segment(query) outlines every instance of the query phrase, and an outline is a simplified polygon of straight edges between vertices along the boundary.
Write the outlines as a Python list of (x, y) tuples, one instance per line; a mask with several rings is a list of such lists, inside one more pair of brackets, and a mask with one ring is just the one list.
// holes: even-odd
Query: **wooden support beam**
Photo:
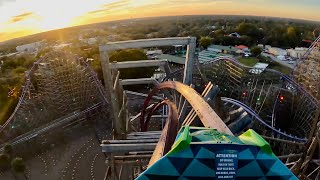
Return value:
[(299, 154), (292, 154), (280, 156), (276, 156), (280, 159), (285, 159), (295, 157), (299, 157), (303, 154), (301, 153)]
[(128, 141), (129, 140), (144, 139), (159, 139), (160, 136), (158, 135), (154, 135), (150, 136), (127, 136)]
[(145, 132), (134, 132), (127, 134), (130, 135), (150, 135), (157, 134), (159, 135), (163, 132), (161, 131), (147, 131)]
[(137, 144), (101, 144), (102, 150), (102, 152), (108, 153), (112, 153), (116, 152), (119, 153), (123, 152), (138, 151), (147, 151), (154, 150), (157, 143), (151, 143), (139, 144), (135, 143)]
[(166, 65), (167, 61), (167, 60), (162, 59), (164, 60), (146, 60), (132, 61), (118, 62), (114, 62), (110, 63), (110, 68), (113, 69), (133, 68), (142, 67), (147, 67), (162, 66)]
[(117, 160), (130, 160), (145, 159), (150, 159), (152, 155), (150, 154), (144, 155), (146, 154), (142, 154), (140, 155), (130, 155), (118, 156), (114, 156), (114, 159)]
[(190, 43), (190, 37), (176, 37), (174, 38), (164, 38), (148, 39), (132, 40), (128, 41), (112, 42), (108, 43), (105, 45), (99, 47), (99, 51), (108, 51), (124, 49), (138, 48), (151, 47), (167, 46), (174, 45), (186, 45)]
[(121, 85), (130, 85), (145, 84), (152, 84), (156, 85), (160, 83), (155, 79), (153, 78), (138, 78), (136, 79), (121, 79), (120, 82)]
[[(125, 90), (126, 95), (127, 94), (139, 96), (143, 97), (147, 97), (149, 95), (142, 93), (140, 93), (132, 91)], [(153, 96), (152, 98), (156, 100), (161, 100), (164, 98), (157, 96)]]
[(147, 143), (154, 143), (158, 142), (158, 139), (139, 139), (135, 140), (133, 139), (131, 140), (104, 140), (103, 139), (102, 144), (133, 144), (142, 143), (140, 144)]

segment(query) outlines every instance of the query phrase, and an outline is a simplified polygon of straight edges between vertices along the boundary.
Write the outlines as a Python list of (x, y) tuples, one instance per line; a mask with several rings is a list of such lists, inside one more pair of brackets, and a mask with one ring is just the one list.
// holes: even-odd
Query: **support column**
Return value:
[(194, 37), (189, 37), (189, 44), (187, 46), (187, 50), (185, 66), (184, 71), (183, 83), (187, 85), (190, 85), (192, 82), (192, 77), (194, 62), (195, 56), (196, 42), (196, 38)]
[(114, 139), (122, 139), (122, 132), (125, 132), (120, 128), (122, 127), (119, 120), (118, 116), (119, 110), (118, 104), (118, 100), (114, 90), (113, 89), (113, 83), (112, 76), (111, 72), (109, 59), (108, 52), (100, 49), (100, 56), (101, 64), (103, 75), (105, 86), (108, 98), (109, 100), (110, 98), (111, 106), (111, 115), (113, 119), (113, 125), (114, 133), (113, 131)]

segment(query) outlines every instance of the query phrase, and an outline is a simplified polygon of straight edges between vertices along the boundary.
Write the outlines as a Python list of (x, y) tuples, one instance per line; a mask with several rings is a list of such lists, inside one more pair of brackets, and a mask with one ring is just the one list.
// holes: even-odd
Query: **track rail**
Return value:
[(255, 118), (260, 124), (269, 129), (273, 132), (289, 139), (300, 142), (304, 142), (304, 143), (308, 140), (305, 138), (301, 138), (288, 134), (284, 133), (268, 124), (262, 119), (261, 119), (257, 113), (248, 106), (240, 101), (234, 99), (223, 97), (221, 99), (222, 101), (230, 103), (241, 107), (245, 109), (244, 110)]
[[(274, 73), (278, 75), (289, 83), (293, 85), (293, 86), (304, 94), (310, 101), (314, 106), (319, 107), (319, 103), (317, 99), (312, 96), (305, 88), (301, 86), (291, 78), (288, 76), (276, 70), (270, 69), (265, 69), (266, 72), (270, 72)], [(214, 58), (210, 61), (206, 62), (202, 64), (203, 66), (221, 61), (229, 61), (243, 68), (250, 69), (258, 69), (260, 68), (255, 68), (244, 65), (239, 62), (234, 58), (226, 56), (222, 56), (220, 57)]]
[[(147, 108), (151, 99), (158, 91), (168, 89), (176, 90), (177, 91), (185, 98), (195, 111), (200, 120), (203, 124), (206, 127), (210, 128), (214, 128), (221, 132), (228, 134), (233, 135), (233, 134), (230, 130), (215, 112), (201, 96), (192, 88), (191, 87), (176, 81), (169, 81), (162, 83), (157, 86), (150, 92), (148, 96), (145, 100), (143, 106), (143, 108), (141, 114), (140, 124), (144, 124), (145, 121), (144, 116), (146, 112), (146, 108)], [(141, 130), (144, 131), (143, 127)]]
[[(41, 58), (34, 62), (32, 67), (30, 69), (26, 74), (25, 76), (26, 80), (25, 85), (24, 85), (22, 90), (20, 91), (22, 92), (19, 98), (19, 100), (13, 112), (3, 125), (0, 125), (0, 134), (7, 126), (7, 125), (13, 121), (15, 115), (19, 109), (23, 102), (26, 95), (30, 88), (31, 84), (31, 76), (37, 68), (37, 65), (44, 61), (44, 58)], [(96, 74), (89, 64), (84, 61), (83, 58), (80, 58), (76, 57), (76, 60), (80, 61), (81, 64), (84, 65), (85, 68), (89, 70), (89, 72), (93, 79), (95, 84), (96, 85), (103, 100), (103, 103), (108, 103), (107, 97), (103, 89), (103, 87)]]
[(152, 110), (149, 114), (146, 122), (145, 125), (147, 127), (149, 121), (148, 121), (153, 113), (154, 112), (160, 107), (164, 105), (168, 105), (168, 118), (167, 118), (165, 127), (163, 129), (158, 142), (151, 158), (148, 166), (150, 166), (158, 160), (164, 155), (168, 152), (169, 152), (171, 148), (174, 143), (178, 130), (179, 125), (178, 118), (178, 112), (177, 108), (175, 104), (169, 100), (163, 100), (163, 101), (157, 104)]

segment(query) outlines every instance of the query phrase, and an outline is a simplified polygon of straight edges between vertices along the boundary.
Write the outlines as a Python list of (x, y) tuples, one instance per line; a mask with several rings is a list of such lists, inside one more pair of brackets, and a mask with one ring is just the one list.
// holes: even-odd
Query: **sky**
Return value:
[(147, 17), (162, 16), (187, 15), (215, 14), (220, 15), (246, 15), (263, 16), (282, 17), (320, 21), (320, 0), (0, 0), (0, 42), (11, 39), (32, 34), (60, 28), (93, 23), (123, 19)]

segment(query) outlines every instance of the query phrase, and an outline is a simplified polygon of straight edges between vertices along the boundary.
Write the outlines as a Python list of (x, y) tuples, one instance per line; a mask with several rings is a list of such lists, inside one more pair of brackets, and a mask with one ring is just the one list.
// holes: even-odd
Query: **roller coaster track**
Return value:
[(257, 113), (248, 106), (242, 102), (234, 99), (223, 97), (221, 99), (222, 101), (230, 103), (238, 106), (243, 108), (246, 112), (253, 116), (255, 120), (260, 121), (258, 122), (269, 129), (273, 132), (282, 136), (289, 139), (300, 142), (305, 142), (308, 140), (305, 138), (301, 138), (293, 136), (289, 134), (284, 133), (268, 124), (262, 119), (261, 119)]
[[(153, 89), (145, 100), (143, 106), (143, 108), (141, 114), (140, 124), (143, 125), (145, 121), (144, 118), (145, 113), (151, 99), (159, 90), (172, 89), (177, 91), (185, 98), (195, 111), (201, 121), (205, 127), (212, 128), (216, 128), (218, 131), (233, 135), (233, 134), (220, 118), (215, 112), (199, 94), (192, 88), (186, 85), (179, 82), (173, 81), (168, 81), (160, 84)], [(145, 129), (140, 129), (143, 130)]]
[(30, 76), (36, 68), (36, 64), (38, 64), (44, 60), (41, 57), (40, 59), (33, 63), (33, 65), (29, 71), (27, 72), (26, 76), (26, 80), (25, 85), (22, 90), (22, 92), (19, 98), (19, 100), (16, 106), (16, 107), (13, 112), (3, 125), (0, 125), (0, 133), (4, 130), (7, 125), (12, 121), (14, 116), (18, 110), (22, 103), (26, 94), (29, 89), (31, 81), (30, 78), (31, 78)]
[[(288, 76), (276, 70), (270, 69), (265, 69), (266, 72), (271, 72), (277, 75), (278, 75), (299, 90), (304, 93), (313, 104), (318, 107), (319, 105), (319, 103), (316, 98), (311, 95), (305, 88), (301, 86), (291, 78)], [(226, 56), (222, 56), (220, 57), (214, 58), (210, 61), (209, 61), (201, 65), (203, 66), (207, 66), (205, 65), (216, 63), (220, 61), (228, 61), (233, 63), (243, 68), (252, 69), (260, 69), (247, 66), (242, 64), (234, 58)]]
[[(53, 121), (50, 123), (42, 126), (17, 137), (7, 143), (14, 145), (21, 143), (22, 143), (40, 135), (41, 135), (55, 128), (60, 127), (69, 123), (74, 120), (83, 116), (85, 116), (85, 113), (92, 111), (102, 106), (100, 105), (102, 104), (96, 104), (82, 111), (76, 111), (66, 116)], [(1, 148), (1, 144), (0, 146)]]
[[(31, 81), (32, 76), (35, 72), (40, 64), (44, 62), (45, 58), (40, 58), (40, 59), (33, 63), (33, 65), (30, 70), (26, 73), (25, 77), (26, 81), (21, 91), (21, 96), (20, 94), (19, 100), (13, 112), (3, 125), (0, 126), (0, 133), (2, 133), (10, 123), (14, 121), (14, 118), (19, 110), (23, 105), (23, 103), (28, 97), (28, 93), (29, 93), (32, 82)], [(79, 62), (88, 72), (93, 83), (93, 86), (95, 86), (98, 92), (98, 96), (102, 99), (101, 100), (98, 104), (98, 106), (96, 105), (91, 106), (86, 109), (81, 111), (80, 113), (87, 113), (87, 112), (95, 110), (102, 105), (104, 105), (108, 104), (108, 102), (106, 94), (102, 85), (93, 69), (85, 62), (81, 58), (75, 57), (75, 60), (79, 61)], [(50, 123), (46, 124), (48, 128), (44, 127), (45, 125), (40, 126), (45, 129), (50, 129), (49, 127), (55, 125), (60, 123), (55, 121), (57, 120), (54, 120)], [(20, 142), (17, 138), (22, 137), (25, 135), (30, 134), (31, 131), (30, 131), (17, 137), (14, 139)], [(59, 119), (62, 121), (60, 122), (65, 122), (69, 118), (58, 118), (59, 121)], [(55, 124), (51, 124), (54, 122), (55, 122)], [(32, 130), (33, 133), (35, 131), (33, 130)]]

